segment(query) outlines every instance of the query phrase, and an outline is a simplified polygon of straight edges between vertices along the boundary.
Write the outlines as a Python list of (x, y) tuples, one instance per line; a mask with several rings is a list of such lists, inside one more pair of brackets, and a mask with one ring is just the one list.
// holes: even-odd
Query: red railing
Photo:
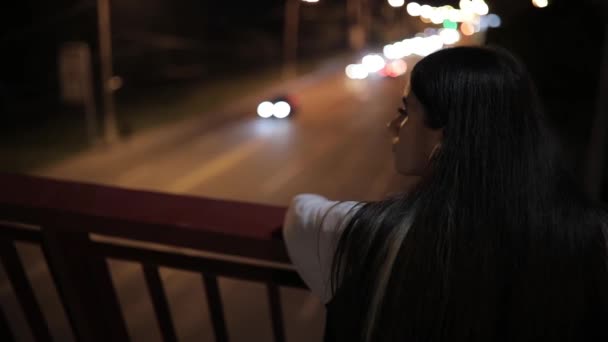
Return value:
[[(203, 277), (209, 310), (216, 341), (228, 341), (224, 312), (217, 281), (218, 275), (266, 283), (274, 337), (275, 341), (285, 341), (279, 286), (304, 287), (302, 281), (291, 268), (272, 266), (290, 263), (279, 235), (285, 209), (271, 206), (172, 195), (53, 180), (20, 175), (0, 175), (0, 246), (2, 263), (34, 338), (39, 341), (52, 341), (52, 336), (15, 246), (16, 240), (40, 244), (75, 337), (79, 341), (129, 341), (129, 336), (107, 263), (108, 258), (140, 262), (163, 340), (177, 341), (176, 333), (159, 273), (160, 266), (199, 272)], [(220, 258), (180, 253), (177, 249), (150, 249), (145, 246), (150, 243), (217, 253), (238, 258)], [(12, 341), (14, 337), (6, 317), (0, 309), (0, 341)], [(264, 261), (258, 264), (240, 261), (252, 259)], [(129, 244), (117, 243), (118, 239), (128, 239)]]

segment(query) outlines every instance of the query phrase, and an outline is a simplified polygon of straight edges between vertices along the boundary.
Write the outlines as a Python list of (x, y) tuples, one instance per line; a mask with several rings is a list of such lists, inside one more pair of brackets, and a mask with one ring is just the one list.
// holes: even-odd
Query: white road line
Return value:
[(265, 142), (264, 140), (252, 139), (238, 146), (229, 152), (207, 162), (203, 162), (201, 167), (193, 170), (171, 184), (167, 187), (167, 191), (178, 193), (186, 192), (214, 177), (228, 170), (256, 151), (262, 148)]

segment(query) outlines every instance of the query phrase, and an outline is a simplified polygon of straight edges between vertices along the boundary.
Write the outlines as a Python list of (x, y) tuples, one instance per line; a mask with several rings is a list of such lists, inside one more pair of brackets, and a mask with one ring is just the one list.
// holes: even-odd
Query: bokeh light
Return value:
[(464, 35), (469, 36), (473, 35), (475, 33), (475, 29), (474, 25), (468, 22), (464, 22), (466, 23), (462, 23), (460, 27), (460, 30)]
[(380, 71), (384, 67), (386, 63), (383, 57), (377, 54), (371, 54), (364, 57), (363, 56), (362, 63), (361, 63), (369, 73), (372, 73)]
[(501, 23), (501, 19), (498, 15), (494, 14), (491, 14), (487, 16), (487, 22), (489, 27), (493, 28), (497, 28), (501, 26), (502, 22)]
[(263, 118), (269, 118), (273, 115), (274, 109), (274, 105), (273, 103), (268, 101), (263, 101), (265, 102), (260, 103), (257, 108), (257, 115)]
[(447, 45), (452, 45), (456, 43), (460, 40), (460, 35), (458, 31), (453, 29), (444, 29), (440, 31), (439, 36), (444, 44)]
[(384, 71), (384, 74), (391, 77), (397, 77), (402, 75), (407, 72), (408, 67), (406, 62), (400, 59), (392, 61), (393, 62), (388, 63)]
[(423, 17), (421, 16), (420, 18), (422, 22), (428, 24), (432, 23), (430, 18)]
[(291, 112), (291, 107), (287, 102), (283, 101), (278, 101), (280, 102), (275, 103), (273, 107), (273, 115), (277, 118), (282, 119), (288, 117)]
[(431, 27), (427, 27), (423, 32), (425, 36), (437, 35), (436, 34), (438, 33), (438, 29)]
[(448, 19), (447, 19), (443, 21), (443, 27), (445, 28), (452, 29), (456, 29), (458, 28), (458, 24), (455, 22)]
[(437, 35), (426, 37), (416, 37), (411, 40), (413, 48), (413, 51), (416, 55), (424, 57), (430, 54), (443, 48), (443, 43), (441, 38)]
[[(478, 32), (484, 31), (491, 27), (495, 28), (501, 26), (501, 18), (495, 14), (489, 14), (489, 7), (485, 0), (460, 0), (458, 8), (448, 5), (434, 7), (426, 4), (422, 5), (417, 2), (408, 2), (406, 8), (408, 15), (415, 17), (418, 16), (423, 23), (441, 25), (439, 26), (427, 26), (423, 32), (416, 33), (413, 37), (385, 45), (382, 50), (382, 54), (370, 54), (364, 57), (360, 63), (347, 66), (346, 75), (352, 79), (364, 79), (373, 74), (377, 73), (384, 76), (396, 77), (401, 72), (403, 59), (412, 55), (423, 57), (444, 48), (458, 43), (463, 36), (471, 36)], [(394, 0), (389, 0), (389, 4), (400, 7), (403, 2)]]
[(548, 6), (549, 4), (548, 0), (532, 0), (533, 5), (536, 7), (540, 8), (544, 8)]
[(472, 3), (472, 8), (473, 12), (481, 16), (486, 15), (489, 13), (489, 8), (487, 4), (482, 0), (473, 0)]
[(424, 5), (420, 7), (420, 14), (421, 18), (430, 19), (434, 12), (433, 7), (432, 7), (428, 5)]
[(363, 65), (359, 64), (351, 64), (346, 67), (345, 71), (347, 76), (351, 79), (357, 80), (361, 80), (367, 78), (369, 74), (368, 72)]
[(440, 12), (435, 10), (431, 17), (431, 22), (434, 24), (438, 25), (443, 23), (444, 22), (444, 18)]
[(398, 7), (402, 7), (405, 3), (405, 1), (403, 0), (388, 0), (389, 5), (396, 8)]
[(417, 17), (415, 16), (420, 16), (421, 12), (421, 5), (415, 2), (410, 2), (406, 7), (406, 9), (409, 15), (412, 16)]
[(473, 6), (471, 1), (469, 0), (460, 0), (459, 4), (459, 8), (464, 11), (471, 11), (473, 10), (472, 7)]

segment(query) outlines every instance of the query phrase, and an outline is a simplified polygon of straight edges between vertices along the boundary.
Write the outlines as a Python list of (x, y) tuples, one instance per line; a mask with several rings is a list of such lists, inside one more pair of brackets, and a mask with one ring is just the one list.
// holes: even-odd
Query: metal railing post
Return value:
[(124, 319), (114, 289), (106, 260), (95, 253), (93, 246), (86, 232), (59, 232), (45, 227), (42, 231), (42, 246), (51, 272), (77, 340), (86, 342), (93, 341), (128, 341), (129, 339)]

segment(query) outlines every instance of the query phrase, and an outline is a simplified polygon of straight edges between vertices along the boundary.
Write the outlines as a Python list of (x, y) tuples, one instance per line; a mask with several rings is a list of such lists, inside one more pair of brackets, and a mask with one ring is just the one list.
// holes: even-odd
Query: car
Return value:
[(294, 96), (290, 95), (281, 95), (269, 100), (267, 100), (260, 103), (257, 108), (257, 115), (262, 118), (267, 119), (273, 118), (276, 119), (282, 119), (291, 118), (297, 112), (298, 106), (297, 102)]

